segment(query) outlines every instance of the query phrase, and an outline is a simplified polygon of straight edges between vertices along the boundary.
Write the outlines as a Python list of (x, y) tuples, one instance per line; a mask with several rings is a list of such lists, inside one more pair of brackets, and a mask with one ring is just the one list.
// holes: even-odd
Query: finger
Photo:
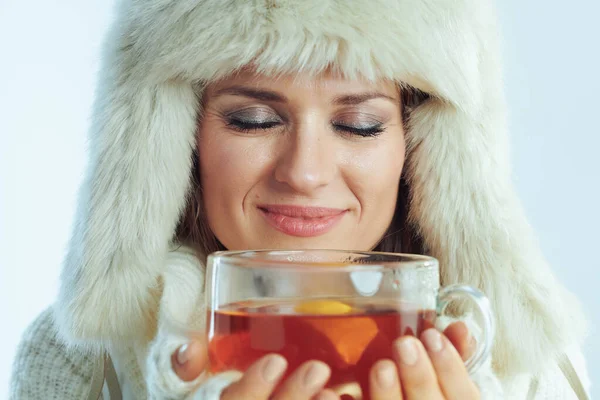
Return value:
[(221, 396), (221, 400), (265, 400), (269, 398), (287, 368), (287, 362), (282, 356), (274, 354), (268, 355), (262, 358), (249, 367), (240, 380), (234, 383), (225, 389)]
[(444, 333), (456, 349), (461, 356), (463, 360), (466, 360), (473, 355), (476, 347), (476, 342), (474, 338), (470, 333), (465, 323), (460, 321), (451, 324), (445, 329)]
[(340, 397), (333, 391), (329, 389), (327, 389), (322, 391), (314, 397), (314, 400), (340, 400)]
[(434, 369), (421, 342), (417, 339), (411, 336), (406, 336), (399, 339), (395, 342), (395, 355), (398, 366), (400, 381), (405, 400), (442, 400), (443, 398)]
[(474, 400), (479, 398), (478, 390), (476, 386), (470, 378), (464, 363), (456, 349), (452, 346), (450, 341), (435, 329), (428, 329), (421, 335), (421, 339), (424, 343), (430, 359), (436, 373), (439, 384), (444, 395), (447, 400)]
[(195, 380), (207, 367), (208, 363), (207, 350), (205, 344), (199, 341), (194, 341), (181, 347), (171, 356), (172, 368), (179, 378), (187, 382)]
[(309, 361), (300, 366), (290, 377), (285, 380), (283, 384), (272, 400), (303, 400), (310, 399), (318, 393), (322, 391), (330, 376), (331, 372), (330, 368), (325, 363), (318, 361)]
[(398, 371), (393, 361), (389, 360), (382, 360), (375, 363), (370, 372), (369, 381), (369, 390), (371, 400), (402, 400), (402, 396), (399, 379), (398, 378)]

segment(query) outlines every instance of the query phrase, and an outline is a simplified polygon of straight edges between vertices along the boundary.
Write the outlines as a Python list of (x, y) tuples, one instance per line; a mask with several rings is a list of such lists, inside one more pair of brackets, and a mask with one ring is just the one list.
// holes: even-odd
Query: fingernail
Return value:
[[(316, 400), (331, 400), (332, 396), (333, 395), (329, 392), (321, 392), (313, 399)], [(335, 394), (333, 398), (337, 398), (337, 395), (336, 397)]]
[(473, 349), (476, 347), (477, 343), (475, 338), (470, 332), (468, 338), (468, 343), (470, 348)]
[(418, 356), (418, 350), (415, 343), (415, 339), (410, 337), (406, 337), (399, 340), (396, 344), (397, 351), (401, 362), (406, 365), (413, 365), (417, 362)]
[(177, 354), (176, 359), (178, 364), (182, 365), (186, 363), (189, 359), (189, 351), (188, 353), (189, 345), (187, 344), (182, 345), (177, 352)]
[(442, 350), (443, 346), (442, 338), (440, 333), (435, 329), (428, 329), (423, 333), (422, 338), (427, 349), (432, 352), (438, 352)]
[(468, 348), (467, 352), (468, 352), (467, 356), (469, 356), (473, 354), (476, 351), (477, 347), (477, 342), (475, 338), (470, 334), (469, 333), (468, 344)]
[(285, 371), (287, 364), (286, 360), (282, 357), (278, 355), (274, 355), (268, 357), (262, 371), (263, 377), (267, 383), (273, 383), (277, 381), (282, 376)]
[(325, 364), (321, 362), (314, 362), (310, 367), (306, 373), (304, 377), (304, 384), (306, 388), (313, 389), (324, 385), (329, 378), (330, 374), (329, 367)]
[(376, 373), (377, 381), (380, 387), (384, 389), (390, 389), (394, 384), (396, 376), (396, 371), (394, 367), (387, 362), (380, 364)]

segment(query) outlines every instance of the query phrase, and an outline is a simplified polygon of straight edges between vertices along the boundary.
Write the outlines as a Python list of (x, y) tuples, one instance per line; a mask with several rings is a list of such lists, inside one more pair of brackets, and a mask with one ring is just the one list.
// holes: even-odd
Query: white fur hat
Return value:
[(90, 135), (91, 157), (88, 173), (80, 194), (78, 214), (64, 269), (56, 313), (60, 331), (70, 344), (91, 345), (136, 337), (156, 308), (155, 288), (188, 192), (199, 102), (198, 87), (250, 64), (267, 73), (304, 71), (316, 74), (330, 67), (348, 77), (389, 78), (431, 94), (431, 98), (412, 112), (408, 134), (407, 175), (413, 195), (409, 216), (418, 228), (428, 253), (440, 259), (443, 284), (466, 283), (482, 289), (490, 298), (497, 317), (497, 340), (492, 354), (496, 372), (506, 374), (542, 367), (569, 344), (580, 342), (584, 321), (570, 295), (557, 283), (541, 255), (511, 183), (505, 110), (494, 9), (489, 0), (120, 0), (116, 20), (107, 39)]

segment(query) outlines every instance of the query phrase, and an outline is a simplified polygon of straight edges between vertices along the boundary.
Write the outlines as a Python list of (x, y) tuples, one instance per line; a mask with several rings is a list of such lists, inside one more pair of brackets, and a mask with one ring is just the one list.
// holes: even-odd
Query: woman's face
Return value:
[(405, 153), (405, 145), (398, 88), (391, 82), (370, 83), (365, 81), (339, 79), (327, 74), (317, 79), (297, 75), (275, 78), (246, 72), (208, 86), (203, 97), (204, 110), (198, 134), (198, 147), (203, 198), (209, 226), (222, 244), (229, 250), (277, 248), (312, 249), (316, 248), (362, 250), (371, 250), (384, 235), (393, 217)]

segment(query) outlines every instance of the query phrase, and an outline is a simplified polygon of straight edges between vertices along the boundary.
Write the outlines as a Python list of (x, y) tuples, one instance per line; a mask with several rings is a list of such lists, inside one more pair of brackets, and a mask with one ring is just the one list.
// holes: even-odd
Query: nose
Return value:
[(315, 131), (309, 132), (299, 130), (289, 137), (284, 150), (280, 155), (275, 170), (275, 180), (288, 186), (296, 192), (309, 195), (316, 190), (329, 184), (334, 178), (337, 172), (335, 144), (327, 136)]

